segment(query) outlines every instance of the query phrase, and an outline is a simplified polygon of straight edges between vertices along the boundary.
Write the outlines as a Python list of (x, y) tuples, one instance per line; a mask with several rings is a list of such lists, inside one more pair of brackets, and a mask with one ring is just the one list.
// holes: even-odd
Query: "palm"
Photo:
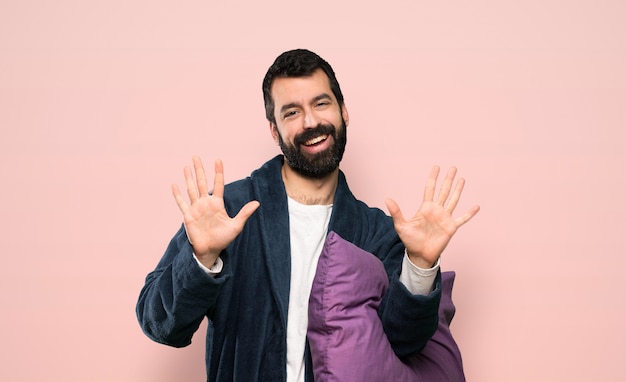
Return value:
[(434, 198), (436, 183), (440, 168), (434, 167), (427, 183), (422, 204), (415, 215), (409, 219), (405, 219), (395, 201), (388, 199), (386, 203), (394, 222), (394, 226), (412, 261), (420, 267), (429, 268), (435, 263), (459, 227), (471, 219), (478, 212), (479, 207), (475, 206), (464, 215), (455, 219), (452, 214), (459, 200), (465, 182), (461, 178), (457, 183), (455, 188), (452, 192), (452, 185), (456, 172), (456, 168), (451, 169), (444, 180), (437, 201)]
[(196, 252), (201, 253), (210, 252), (211, 250), (220, 251), (226, 247), (236, 236), (239, 232), (238, 227), (226, 213), (223, 202), (221, 199), (206, 195), (197, 199), (195, 203), (187, 210), (183, 213), (183, 217), (188, 237)]

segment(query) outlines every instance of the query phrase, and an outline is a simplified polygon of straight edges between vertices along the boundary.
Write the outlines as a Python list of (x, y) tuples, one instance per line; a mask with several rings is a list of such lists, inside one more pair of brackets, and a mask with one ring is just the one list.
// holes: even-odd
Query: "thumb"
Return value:
[(253, 200), (244, 205), (239, 212), (234, 218), (239, 223), (240, 223), (242, 227), (249, 218), (257, 209), (260, 205), (259, 201)]
[(405, 220), (403, 215), (400, 210), (399, 206), (397, 204), (393, 199), (389, 198), (388, 197), (385, 201), (386, 206), (395, 224), (396, 223)]

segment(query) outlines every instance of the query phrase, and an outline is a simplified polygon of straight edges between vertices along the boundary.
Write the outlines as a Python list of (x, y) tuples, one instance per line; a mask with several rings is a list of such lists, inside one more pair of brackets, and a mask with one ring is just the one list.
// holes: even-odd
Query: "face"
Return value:
[(323, 71), (317, 70), (311, 76), (292, 78), (278, 78), (273, 81), (271, 92), (275, 106), (274, 114), (277, 124), (270, 123), (270, 128), (275, 141), (279, 144), (289, 167), (304, 176), (314, 178), (321, 178), (336, 170), (342, 158), (346, 143), (346, 129), (349, 119), (345, 105), (339, 105), (330, 88), (328, 78)]

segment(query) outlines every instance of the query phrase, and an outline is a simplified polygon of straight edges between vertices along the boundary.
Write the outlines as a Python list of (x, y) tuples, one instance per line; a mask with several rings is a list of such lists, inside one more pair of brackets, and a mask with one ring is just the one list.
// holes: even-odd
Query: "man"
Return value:
[(183, 215), (184, 224), (172, 240), (155, 270), (148, 275), (137, 305), (138, 318), (145, 333), (155, 341), (178, 347), (187, 345), (205, 316), (209, 318), (207, 338), (207, 374), (210, 381), (312, 381), (311, 360), (306, 340), (308, 300), (318, 258), (328, 232), (332, 231), (381, 259), (389, 275), (390, 285), (379, 309), (379, 315), (390, 343), (398, 357), (406, 357), (422, 349), (436, 329), (438, 304), (441, 294), (438, 258), (456, 230), (478, 212), (477, 205), (459, 218), (451, 217), (464, 187), (462, 178), (453, 186), (456, 169), (448, 171), (436, 198), (435, 191), (439, 169), (435, 166), (428, 180), (421, 207), (412, 218), (406, 220), (394, 200), (386, 200), (391, 218), (378, 209), (371, 208), (354, 198), (339, 167), (346, 143), (346, 131), (350, 118), (338, 83), (330, 64), (308, 50), (293, 50), (281, 54), (269, 69), (262, 84), (270, 133), (284, 154), (269, 161), (247, 178), (224, 186), (223, 164), (216, 160), (213, 193), (209, 194), (208, 183), (202, 163), (198, 157), (193, 157), (193, 171), (188, 166), (184, 172), (189, 203), (176, 186), (172, 187), (174, 197)]

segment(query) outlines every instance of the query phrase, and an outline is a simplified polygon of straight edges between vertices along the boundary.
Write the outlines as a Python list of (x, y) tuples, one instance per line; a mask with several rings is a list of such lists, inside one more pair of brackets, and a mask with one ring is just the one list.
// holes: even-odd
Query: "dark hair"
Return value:
[(304, 77), (312, 75), (316, 70), (320, 69), (326, 74), (329, 79), (330, 87), (340, 106), (343, 106), (344, 99), (340, 87), (333, 70), (329, 63), (316, 54), (308, 50), (302, 49), (296, 49), (285, 52), (278, 56), (265, 75), (262, 86), (266, 115), (267, 120), (272, 123), (276, 123), (274, 115), (274, 101), (271, 95), (271, 88), (273, 81), (277, 78)]

